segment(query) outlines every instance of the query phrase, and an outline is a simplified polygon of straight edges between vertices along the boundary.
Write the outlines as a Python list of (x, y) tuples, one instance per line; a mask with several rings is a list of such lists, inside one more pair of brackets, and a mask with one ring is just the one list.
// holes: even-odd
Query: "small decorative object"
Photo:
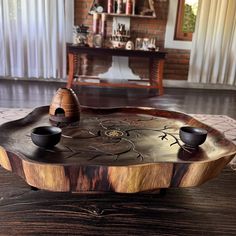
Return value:
[(77, 45), (78, 43), (78, 34), (74, 26), (73, 33), (73, 45)]
[(188, 126), (183, 126), (185, 127), (181, 127), (179, 131), (180, 139), (188, 146), (193, 148), (197, 148), (197, 147), (205, 142), (207, 136), (207, 132), (205, 129)]
[(102, 13), (104, 9), (103, 8), (102, 6), (97, 6), (96, 11), (98, 13)]
[(98, 13), (102, 13), (104, 10), (104, 9), (100, 3), (100, 1), (94, 1), (94, 2), (90, 10), (90, 14)]
[(126, 0), (126, 14), (130, 14), (128, 15), (132, 14), (133, 8), (132, 0)]
[(100, 17), (98, 13), (94, 13), (93, 16), (93, 34), (98, 34), (99, 32), (99, 25)]
[(155, 15), (154, 2), (153, 0), (147, 0), (145, 1), (139, 1), (138, 8), (137, 6), (138, 10), (138, 14), (145, 16), (153, 16)]
[(136, 1), (137, 0), (133, 0), (132, 3), (132, 14), (135, 15)]
[(114, 0), (108, 0), (107, 12), (109, 13), (113, 13), (114, 4)]
[(88, 31), (89, 27), (86, 26), (82, 24), (83, 25), (75, 26), (74, 25), (73, 36), (73, 44), (75, 45), (84, 46), (88, 46), (88, 36), (89, 32)]
[(146, 51), (148, 51), (149, 43), (149, 39), (148, 38), (144, 38), (143, 41), (142, 49)]
[(128, 30), (126, 30), (125, 24), (120, 24), (119, 22), (117, 29), (113, 31), (113, 33), (111, 39), (112, 44), (113, 48), (125, 48), (126, 44), (129, 40), (130, 38), (130, 31)]
[(128, 41), (126, 44), (126, 48), (125, 46), (126, 50), (134, 50), (134, 43), (132, 41)]
[(135, 45), (135, 49), (138, 50), (143, 50), (148, 51), (146, 50), (152, 51), (156, 51), (154, 50), (158, 49), (157, 52), (159, 49), (160, 48), (156, 48), (156, 39), (154, 38), (136, 38)]
[(143, 44), (143, 39), (141, 38), (136, 38), (135, 45), (135, 49), (138, 50), (142, 50)]
[(97, 48), (101, 48), (102, 47), (103, 39), (102, 35), (98, 34), (97, 34), (93, 36), (93, 46)]
[(156, 49), (156, 39), (155, 38), (151, 38), (150, 40), (149, 38), (148, 50), (153, 51), (157, 50)]
[(62, 131), (60, 128), (52, 126), (40, 126), (42, 127), (37, 127), (32, 130), (31, 133), (31, 138), (34, 144), (42, 148), (50, 148), (54, 146), (59, 143), (61, 137), (61, 133)]
[(117, 0), (114, 1), (113, 12), (116, 13), (117, 13), (117, 9), (118, 5)]
[(75, 122), (80, 120), (80, 106), (79, 101), (76, 95), (72, 89), (63, 88), (59, 88), (52, 100), (49, 111), (50, 119), (51, 121), (64, 123), (68, 123)]
[(152, 16), (153, 14), (153, 10), (149, 9), (145, 9), (140, 12), (140, 14), (144, 16)]
[(123, 13), (123, 0), (117, 0), (117, 12), (115, 13), (119, 14)]
[(106, 39), (107, 35), (107, 15), (103, 13), (102, 16), (102, 23), (101, 30), (101, 34), (104, 39)]

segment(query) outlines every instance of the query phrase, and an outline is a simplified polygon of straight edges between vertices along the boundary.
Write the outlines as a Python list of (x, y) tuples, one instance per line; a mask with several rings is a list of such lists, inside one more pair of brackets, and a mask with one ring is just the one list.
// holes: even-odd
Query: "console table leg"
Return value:
[(151, 86), (155, 86), (156, 85), (155, 82), (155, 71), (154, 60), (155, 59), (151, 58), (149, 60), (149, 81)]
[(164, 64), (164, 60), (156, 60), (152, 58), (149, 63), (150, 63), (150, 82), (151, 86), (156, 86), (158, 90), (158, 94), (161, 95), (163, 95), (164, 91), (163, 90), (163, 74)]
[(65, 87), (70, 88), (71, 88), (73, 83), (74, 77), (75, 68), (75, 64), (76, 56), (72, 53), (70, 53), (68, 57), (69, 61), (69, 70), (67, 82), (67, 86)]
[(164, 93), (163, 84), (163, 80), (164, 64), (164, 60), (160, 60), (155, 62), (155, 66), (157, 67), (157, 81), (159, 89), (159, 95), (163, 95)]

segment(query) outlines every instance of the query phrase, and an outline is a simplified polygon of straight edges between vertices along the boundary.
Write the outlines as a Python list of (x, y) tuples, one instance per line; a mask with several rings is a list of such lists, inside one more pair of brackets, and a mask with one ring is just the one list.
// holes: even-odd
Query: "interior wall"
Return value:
[[(159, 50), (164, 50), (168, 53), (165, 65), (164, 72), (164, 79), (171, 80), (187, 80), (189, 65), (190, 51), (188, 50), (170, 49), (164, 48), (164, 40), (168, 14), (169, 0), (154, 0), (155, 9), (157, 17), (155, 19), (143, 18), (131, 18), (131, 32), (132, 40), (134, 41), (136, 37), (155, 37), (157, 40), (157, 46), (161, 49)], [(88, 25), (92, 31), (92, 15), (88, 14), (90, 8), (92, 4), (93, 0), (75, 0), (75, 25), (79, 25), (81, 24)], [(111, 58), (102, 58), (102, 61), (98, 58), (90, 58), (96, 65), (95, 67), (91, 67), (93, 63), (89, 63), (89, 67), (87, 69), (87, 74), (93, 75), (99, 73), (104, 72), (110, 67), (111, 63)], [(136, 59), (130, 60), (130, 66), (134, 72), (144, 78), (148, 77), (148, 60)], [(108, 35), (111, 34), (112, 22), (112, 18), (108, 18)]]

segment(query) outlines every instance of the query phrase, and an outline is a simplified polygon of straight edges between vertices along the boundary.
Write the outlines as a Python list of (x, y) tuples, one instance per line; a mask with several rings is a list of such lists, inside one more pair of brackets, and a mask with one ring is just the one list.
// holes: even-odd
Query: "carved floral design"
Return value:
[[(71, 152), (66, 158), (74, 157), (77, 155), (85, 155), (90, 156), (89, 160), (93, 160), (102, 157), (113, 157), (115, 161), (123, 156), (128, 154), (141, 161), (144, 161), (145, 155), (138, 147), (137, 142), (142, 140), (142, 138), (149, 135), (151, 140), (153, 138), (158, 138), (163, 141), (174, 140), (170, 143), (170, 147), (177, 144), (188, 152), (190, 151), (181, 145), (178, 135), (176, 132), (176, 127), (171, 127), (167, 125), (160, 128), (154, 128), (163, 124), (163, 118), (147, 117), (140, 117), (138, 116), (126, 118), (117, 117), (108, 119), (103, 117), (97, 117), (89, 121), (97, 128), (88, 129), (77, 127), (63, 129), (63, 137), (65, 138), (81, 140), (86, 139), (89, 144), (86, 148), (70, 148), (65, 145)], [(167, 123), (170, 122), (166, 120)], [(90, 140), (94, 139), (94, 141)]]

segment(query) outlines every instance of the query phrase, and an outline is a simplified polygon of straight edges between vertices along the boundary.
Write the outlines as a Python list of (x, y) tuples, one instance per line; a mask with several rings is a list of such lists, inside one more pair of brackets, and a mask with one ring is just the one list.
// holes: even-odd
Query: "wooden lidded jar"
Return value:
[(80, 120), (80, 106), (78, 98), (74, 91), (72, 89), (64, 88), (59, 88), (56, 93), (52, 100), (49, 111), (50, 119), (52, 121), (57, 122), (68, 123), (75, 122)]

